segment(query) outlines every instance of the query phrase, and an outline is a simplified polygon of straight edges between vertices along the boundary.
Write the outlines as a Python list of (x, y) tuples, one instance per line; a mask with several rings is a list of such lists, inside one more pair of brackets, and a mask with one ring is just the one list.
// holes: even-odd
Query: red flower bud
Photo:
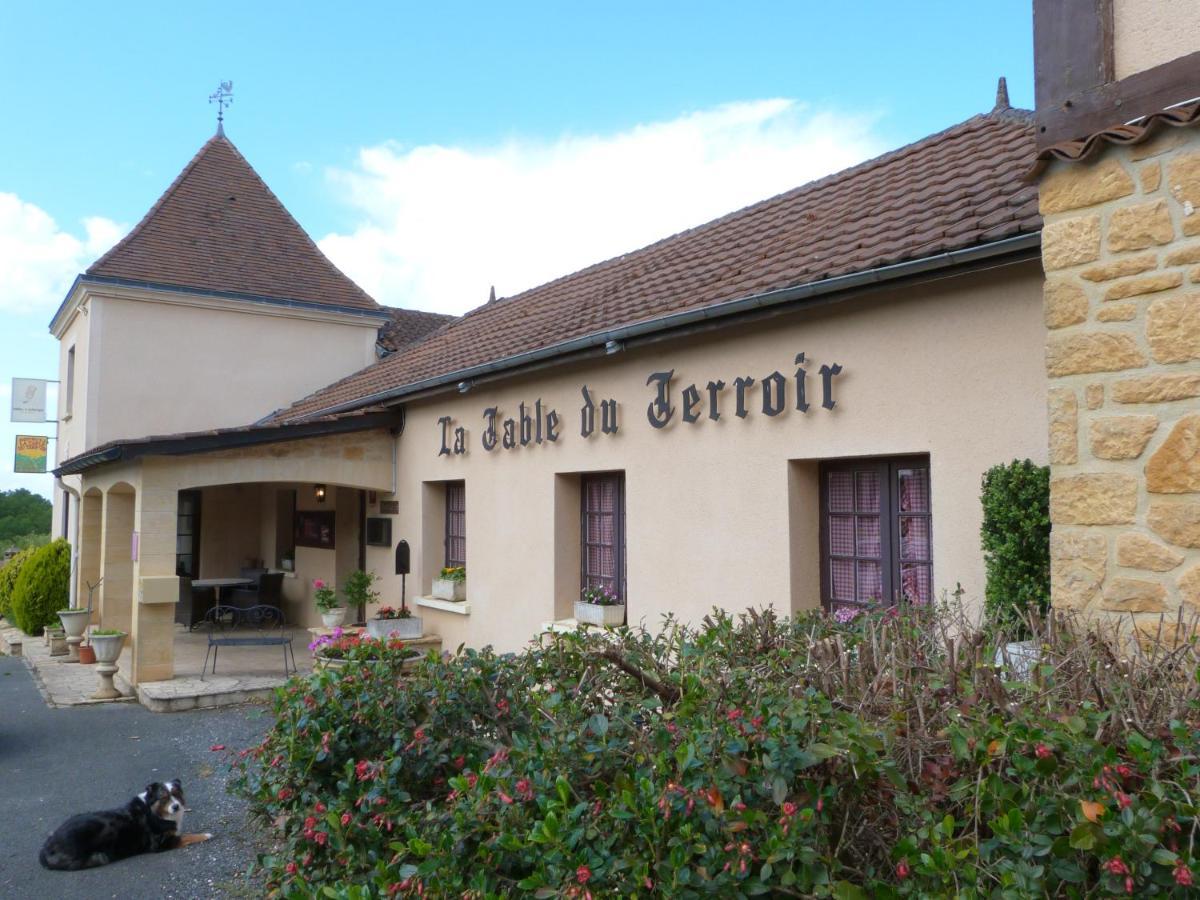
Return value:
[(903, 880), (911, 873), (906, 858), (902, 858), (897, 865), (896, 870), (897, 877)]

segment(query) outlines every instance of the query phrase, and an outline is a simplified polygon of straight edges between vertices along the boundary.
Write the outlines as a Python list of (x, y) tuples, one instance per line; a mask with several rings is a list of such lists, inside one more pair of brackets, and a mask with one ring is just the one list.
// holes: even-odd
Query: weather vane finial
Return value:
[(216, 103), (218, 106), (218, 117), (217, 134), (223, 137), (223, 113), (225, 108), (232, 104), (233, 100), (233, 81), (221, 81), (217, 90), (209, 96), (209, 103)]

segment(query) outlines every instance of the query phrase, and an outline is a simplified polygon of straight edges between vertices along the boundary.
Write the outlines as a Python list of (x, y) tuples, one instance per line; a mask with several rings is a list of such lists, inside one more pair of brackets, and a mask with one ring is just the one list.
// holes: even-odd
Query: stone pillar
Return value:
[[(78, 541), (78, 576), (77, 591), (78, 605), (86, 606), (89, 598), (88, 583), (95, 584), (101, 577), (103, 510), (103, 497), (98, 489), (93, 489), (81, 496), (79, 506)], [(96, 624), (99, 620), (101, 594), (98, 590), (93, 597), (93, 612), (90, 623)]]
[(100, 592), (100, 618), (104, 628), (114, 628), (129, 632), (132, 626), (133, 588), (133, 567), (131, 553), (135, 506), (135, 494), (129, 485), (123, 483), (109, 489), (104, 496), (104, 508), (102, 520), (102, 546), (100, 563), (103, 582)]
[(132, 684), (174, 678), (174, 619), (179, 590), (175, 572), (178, 493), (173, 487), (161, 488), (154, 485), (152, 472), (143, 469), (142, 489), (137, 498), (137, 520), (139, 540), (139, 556), (135, 572), (137, 589), (132, 638)]
[(1053, 606), (1131, 623), (1143, 642), (1162, 632), (1172, 642), (1200, 608), (1200, 362), (1200, 129), (1170, 129), (1141, 146), (1111, 147), (1085, 163), (1054, 163), (1040, 183), (1045, 281), (1051, 494)]

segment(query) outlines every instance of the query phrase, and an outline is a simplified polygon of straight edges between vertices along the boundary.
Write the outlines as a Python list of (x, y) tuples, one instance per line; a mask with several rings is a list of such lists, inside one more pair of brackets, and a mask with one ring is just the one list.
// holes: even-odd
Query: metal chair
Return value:
[[(212, 674), (216, 674), (217, 657), (221, 647), (238, 646), (280, 646), (284, 655), (285, 677), (298, 672), (294, 657), (293, 640), (291, 635), (284, 633), (285, 623), (282, 611), (278, 607), (261, 605), (241, 608), (221, 604), (207, 611), (203, 619), (208, 631), (208, 645), (200, 680), (204, 680), (210, 655), (212, 659)], [(291, 658), (291, 669), (287, 668), (289, 654)]]

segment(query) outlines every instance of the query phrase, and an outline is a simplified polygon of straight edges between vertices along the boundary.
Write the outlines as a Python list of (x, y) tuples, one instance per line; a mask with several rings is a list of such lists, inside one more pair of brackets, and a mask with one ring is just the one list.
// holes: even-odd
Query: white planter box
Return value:
[(454, 581), (447, 579), (437, 578), (433, 580), (431, 593), (435, 598), (450, 601), (464, 601), (466, 597), (466, 581)]
[(575, 618), (579, 623), (604, 626), (618, 626), (624, 624), (626, 609), (625, 605), (615, 605), (603, 606), (579, 600), (574, 603)]

